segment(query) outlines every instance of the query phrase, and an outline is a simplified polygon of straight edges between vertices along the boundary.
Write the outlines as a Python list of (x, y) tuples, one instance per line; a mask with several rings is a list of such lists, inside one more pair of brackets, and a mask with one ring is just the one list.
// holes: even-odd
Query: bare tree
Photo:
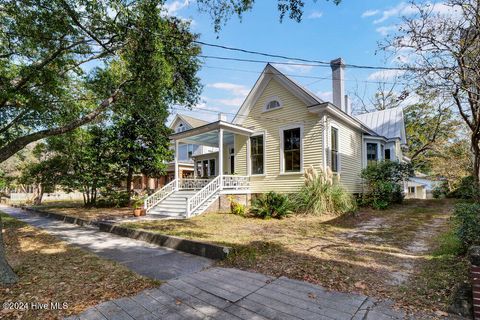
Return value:
[(438, 4), (427, 3), (414, 0), (410, 3), (416, 13), (407, 17), (403, 17), (398, 33), (388, 38), (381, 46), (385, 50), (407, 52), (409, 59), (400, 66), (405, 69), (408, 75), (413, 77), (419, 88), (436, 94), (439, 98), (451, 100), (459, 114), (469, 129), (470, 143), (474, 158), (474, 164), (472, 173), (478, 186), (480, 178), (480, 100), (480, 0), (448, 0), (444, 3)]

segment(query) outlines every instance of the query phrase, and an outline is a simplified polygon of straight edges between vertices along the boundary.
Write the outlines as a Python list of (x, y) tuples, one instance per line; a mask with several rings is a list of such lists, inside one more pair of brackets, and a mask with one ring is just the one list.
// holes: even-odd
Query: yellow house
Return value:
[(324, 101), (268, 63), (231, 123), (222, 114), (217, 121), (170, 135), (175, 147), (177, 160), (183, 144), (205, 145), (214, 149), (210, 152), (194, 156), (194, 178), (182, 179), (178, 174), (178, 161), (176, 161), (175, 179), (146, 200), (145, 207), (150, 214), (173, 215), (188, 217), (200, 214), (208, 209), (222, 207), (227, 195), (234, 195), (245, 202), (249, 202), (249, 195), (273, 191), (287, 193), (298, 191), (304, 183), (304, 169), (310, 167), (325, 170), (329, 167), (338, 178), (339, 183), (351, 193), (361, 193), (363, 185), (360, 175), (361, 171), (369, 162), (385, 159), (400, 161), (402, 157), (402, 145), (406, 143), (402, 109), (398, 108), (355, 116), (351, 114), (350, 104), (344, 90), (344, 64), (342, 59), (331, 61), (333, 84), (333, 103)]

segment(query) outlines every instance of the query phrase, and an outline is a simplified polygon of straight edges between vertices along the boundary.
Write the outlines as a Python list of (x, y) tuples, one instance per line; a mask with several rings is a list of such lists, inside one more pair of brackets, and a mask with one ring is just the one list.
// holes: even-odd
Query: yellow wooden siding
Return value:
[(247, 174), (247, 155), (246, 151), (247, 145), (247, 137), (239, 135), (235, 135), (235, 172), (237, 175), (241, 175), (246, 176)]
[[(297, 174), (280, 175), (280, 128), (295, 124), (303, 125), (303, 169), (312, 165), (317, 169), (322, 168), (322, 131), (321, 118), (317, 115), (309, 113), (304, 103), (292, 94), (278, 82), (272, 79), (268, 84), (242, 124), (243, 126), (254, 130), (257, 132), (265, 132), (266, 153), (265, 176), (251, 176), (251, 188), (253, 193), (259, 193), (271, 191), (282, 192), (293, 192), (298, 190), (303, 184), (303, 171)], [(282, 106), (280, 109), (263, 112), (264, 106), (271, 97), (278, 97), (281, 101)], [(241, 159), (246, 159), (247, 152), (246, 148), (239, 148), (238, 154), (239, 168)]]
[[(362, 190), (362, 181), (360, 176), (362, 168), (362, 137), (361, 133), (353, 129), (349, 126), (337, 120), (328, 119), (329, 127), (333, 126), (338, 128), (338, 137), (340, 180), (341, 185), (351, 193), (360, 193)], [(328, 149), (327, 164), (331, 167), (331, 157), (330, 153), (331, 139), (331, 128), (328, 131), (328, 143), (327, 141)]]

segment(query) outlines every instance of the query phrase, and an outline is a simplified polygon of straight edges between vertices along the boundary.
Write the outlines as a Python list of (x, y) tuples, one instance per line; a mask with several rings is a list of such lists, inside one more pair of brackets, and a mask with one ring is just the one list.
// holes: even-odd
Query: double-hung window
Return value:
[(258, 135), (250, 138), (251, 154), (251, 174), (256, 175), (264, 174), (264, 135)]
[(294, 128), (292, 129), (288, 129), (283, 131), (283, 163), (284, 161), (283, 171), (287, 173), (292, 172), (301, 172), (301, 128)]
[(373, 164), (377, 162), (378, 158), (378, 156), (377, 143), (367, 143), (367, 165)]
[(338, 172), (339, 170), (339, 162), (338, 141), (338, 129), (333, 127), (331, 129), (331, 168), (333, 172)]

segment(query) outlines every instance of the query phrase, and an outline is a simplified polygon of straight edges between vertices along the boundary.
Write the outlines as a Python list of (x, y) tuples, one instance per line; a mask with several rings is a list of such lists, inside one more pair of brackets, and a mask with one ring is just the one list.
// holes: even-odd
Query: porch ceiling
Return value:
[(222, 121), (217, 121), (209, 124), (174, 134), (169, 137), (172, 141), (178, 141), (182, 143), (189, 143), (209, 146), (218, 147), (218, 133), (221, 128), (224, 132), (223, 139), (225, 144), (233, 143), (234, 135), (237, 134), (245, 136), (250, 136), (254, 131), (241, 126)]
[[(217, 131), (212, 131), (181, 139), (178, 139), (180, 143), (195, 144), (213, 147), (219, 147), (218, 142), (219, 137)], [(230, 132), (224, 132), (223, 139), (224, 144), (233, 144), (234, 140), (234, 134)]]

